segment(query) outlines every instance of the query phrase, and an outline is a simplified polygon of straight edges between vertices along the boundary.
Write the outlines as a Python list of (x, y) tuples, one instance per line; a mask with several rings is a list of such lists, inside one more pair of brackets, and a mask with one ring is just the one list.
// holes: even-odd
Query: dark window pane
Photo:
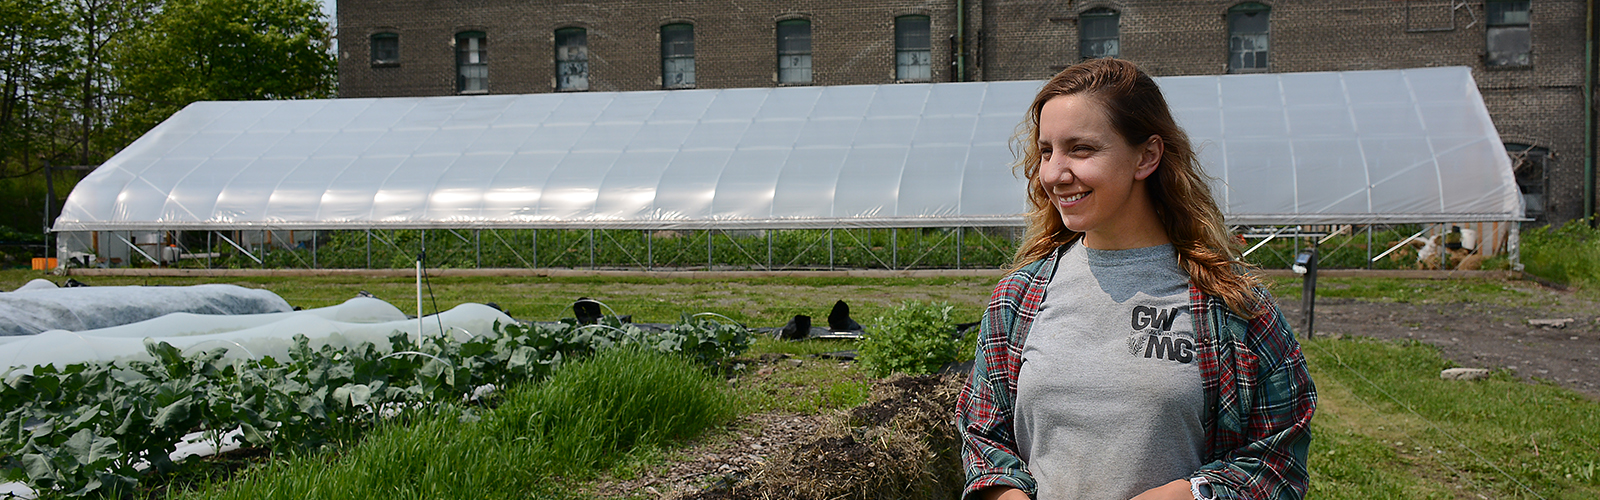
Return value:
[(694, 47), (693, 26), (686, 24), (674, 24), (665, 26), (661, 30), (662, 51), (663, 57), (694, 56)]
[(371, 39), (372, 65), (397, 65), (399, 62), (399, 56), (398, 35), (393, 33), (381, 33), (372, 35)]
[(556, 67), (557, 78), (556, 83), (557, 90), (568, 91), (580, 91), (589, 89), (587, 66), (586, 30), (579, 28), (565, 28), (555, 31)]
[(896, 19), (896, 47), (900, 50), (931, 50), (930, 23), (928, 16), (904, 16)]
[(1229, 72), (1245, 72), (1264, 71), (1268, 69), (1270, 12), (1265, 5), (1254, 3), (1245, 3), (1229, 10)]
[(1526, 25), (1530, 23), (1530, 1), (1491, 1), (1486, 3), (1485, 7), (1488, 19), (1486, 21), (1489, 26), (1510, 25)]
[(1095, 9), (1082, 14), (1079, 21), (1080, 35), (1080, 56), (1084, 59), (1107, 57), (1118, 57), (1120, 53), (1119, 26), (1119, 14), (1108, 9)]
[(661, 42), (663, 87), (678, 88), (693, 87), (695, 83), (693, 26), (688, 24), (672, 24), (661, 27)]
[(931, 81), (931, 31), (929, 18), (925, 16), (903, 16), (896, 19), (896, 79), (902, 81)]
[(778, 82), (788, 84), (803, 84), (812, 82), (811, 33), (811, 23), (807, 20), (787, 20), (777, 23), (777, 34)]
[(1526, 26), (1519, 27), (1492, 27), (1487, 30), (1487, 49), (1486, 64), (1493, 66), (1524, 66), (1531, 65), (1531, 36), (1530, 29)]
[(798, 54), (811, 52), (811, 25), (809, 21), (803, 20), (789, 20), (778, 23), (778, 50), (780, 54)]
[(487, 41), (484, 32), (463, 32), (457, 34), (456, 41), (458, 92), (487, 92)]

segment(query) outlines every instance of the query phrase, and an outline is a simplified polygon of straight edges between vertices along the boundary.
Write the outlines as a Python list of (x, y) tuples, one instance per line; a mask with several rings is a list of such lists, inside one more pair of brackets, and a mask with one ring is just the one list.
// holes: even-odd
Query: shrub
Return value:
[(1586, 219), (1575, 219), (1559, 227), (1547, 226), (1524, 232), (1522, 238), (1521, 259), (1527, 272), (1557, 282), (1590, 289), (1600, 288), (1600, 230), (1589, 227)]
[(934, 373), (947, 364), (960, 359), (963, 343), (955, 334), (955, 325), (949, 316), (953, 307), (945, 303), (924, 303), (912, 301), (895, 308), (886, 316), (881, 316), (874, 319), (859, 347), (859, 358), (874, 376), (882, 377), (895, 373), (904, 373), (913, 375)]

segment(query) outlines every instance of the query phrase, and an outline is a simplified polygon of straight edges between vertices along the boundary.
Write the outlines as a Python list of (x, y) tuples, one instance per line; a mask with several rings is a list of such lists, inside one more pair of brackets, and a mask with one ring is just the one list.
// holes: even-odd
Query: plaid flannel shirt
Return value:
[[(1216, 499), (1301, 499), (1307, 487), (1306, 462), (1316, 395), (1297, 341), (1269, 294), (1260, 288), (1256, 291), (1261, 314), (1250, 320), (1234, 315), (1222, 300), (1205, 294), (1190, 285), (1191, 315), (1195, 319), (1196, 349), (1208, 414), (1202, 419), (1208, 445), (1206, 463), (1189, 478), (1205, 477)], [(959, 398), (957, 414), (963, 439), (962, 456), (968, 478), (963, 499), (976, 498), (975, 492), (991, 486), (1012, 486), (1037, 497), (1036, 484), (1016, 451), (1013, 415), (1022, 350), (1033, 320), (1039, 311), (1062, 249), (1013, 273), (998, 283), (982, 321), (975, 367)]]

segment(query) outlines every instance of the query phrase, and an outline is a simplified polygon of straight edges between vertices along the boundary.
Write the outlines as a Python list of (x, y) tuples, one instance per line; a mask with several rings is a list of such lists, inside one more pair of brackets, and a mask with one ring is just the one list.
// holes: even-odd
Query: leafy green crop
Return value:
[(496, 325), (496, 333), (459, 341), (445, 335), (414, 340), (397, 331), (386, 350), (367, 342), (351, 348), (327, 346), (312, 348), (308, 338), (298, 334), (286, 360), (225, 360), (226, 348), (186, 355), (170, 344), (147, 342), (146, 349), (155, 361), (89, 362), (58, 368), (45, 364), (18, 376), (7, 371), (0, 389), (0, 462), (7, 480), (20, 480), (39, 491), (54, 491), (72, 496), (127, 496), (147, 468), (166, 473), (178, 467), (168, 458), (186, 433), (201, 431), (213, 439), (240, 428), (244, 444), (281, 451), (313, 449), (326, 443), (353, 439), (387, 413), (431, 404), (482, 399), (488, 389), (549, 376), (554, 365), (613, 347), (630, 346), (678, 355), (706, 364), (717, 364), (748, 349), (754, 339), (745, 327), (686, 316), (663, 332), (650, 332), (609, 317), (594, 325), (558, 324)]
[(947, 364), (959, 359), (964, 343), (956, 335), (955, 324), (949, 315), (954, 306), (943, 303), (923, 303), (912, 300), (894, 309), (888, 315), (875, 318), (859, 346), (859, 359), (877, 378), (895, 373), (918, 374), (932, 374)]

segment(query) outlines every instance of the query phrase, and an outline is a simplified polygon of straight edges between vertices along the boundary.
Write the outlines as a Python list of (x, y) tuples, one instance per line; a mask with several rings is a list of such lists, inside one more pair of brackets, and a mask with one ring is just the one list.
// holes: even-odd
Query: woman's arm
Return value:
[(1212, 446), (1222, 454), (1217, 460), (1202, 467), (1195, 475), (1207, 478), (1216, 499), (1299, 500), (1307, 490), (1308, 474), (1306, 463), (1310, 440), (1309, 425), (1315, 409), (1316, 393), (1297, 340), (1268, 293), (1257, 290), (1264, 311), (1254, 319), (1244, 320), (1229, 314), (1230, 321), (1218, 326), (1231, 331), (1219, 333), (1219, 341), (1232, 343), (1232, 355), (1219, 360), (1223, 365), (1222, 396), (1218, 402), (1216, 435)]
[(958, 399), (956, 414), (963, 441), (962, 456), (967, 478), (964, 498), (972, 500), (997, 491), (994, 487), (1013, 488), (1026, 499), (1035, 490), (1036, 484), (1017, 453), (1013, 422), (1014, 418), (1015, 381), (1020, 361), (1012, 345), (1029, 324), (1038, 299), (1027, 294), (1033, 275), (1025, 269), (1007, 277), (997, 286), (981, 323), (980, 336), (973, 369)]

